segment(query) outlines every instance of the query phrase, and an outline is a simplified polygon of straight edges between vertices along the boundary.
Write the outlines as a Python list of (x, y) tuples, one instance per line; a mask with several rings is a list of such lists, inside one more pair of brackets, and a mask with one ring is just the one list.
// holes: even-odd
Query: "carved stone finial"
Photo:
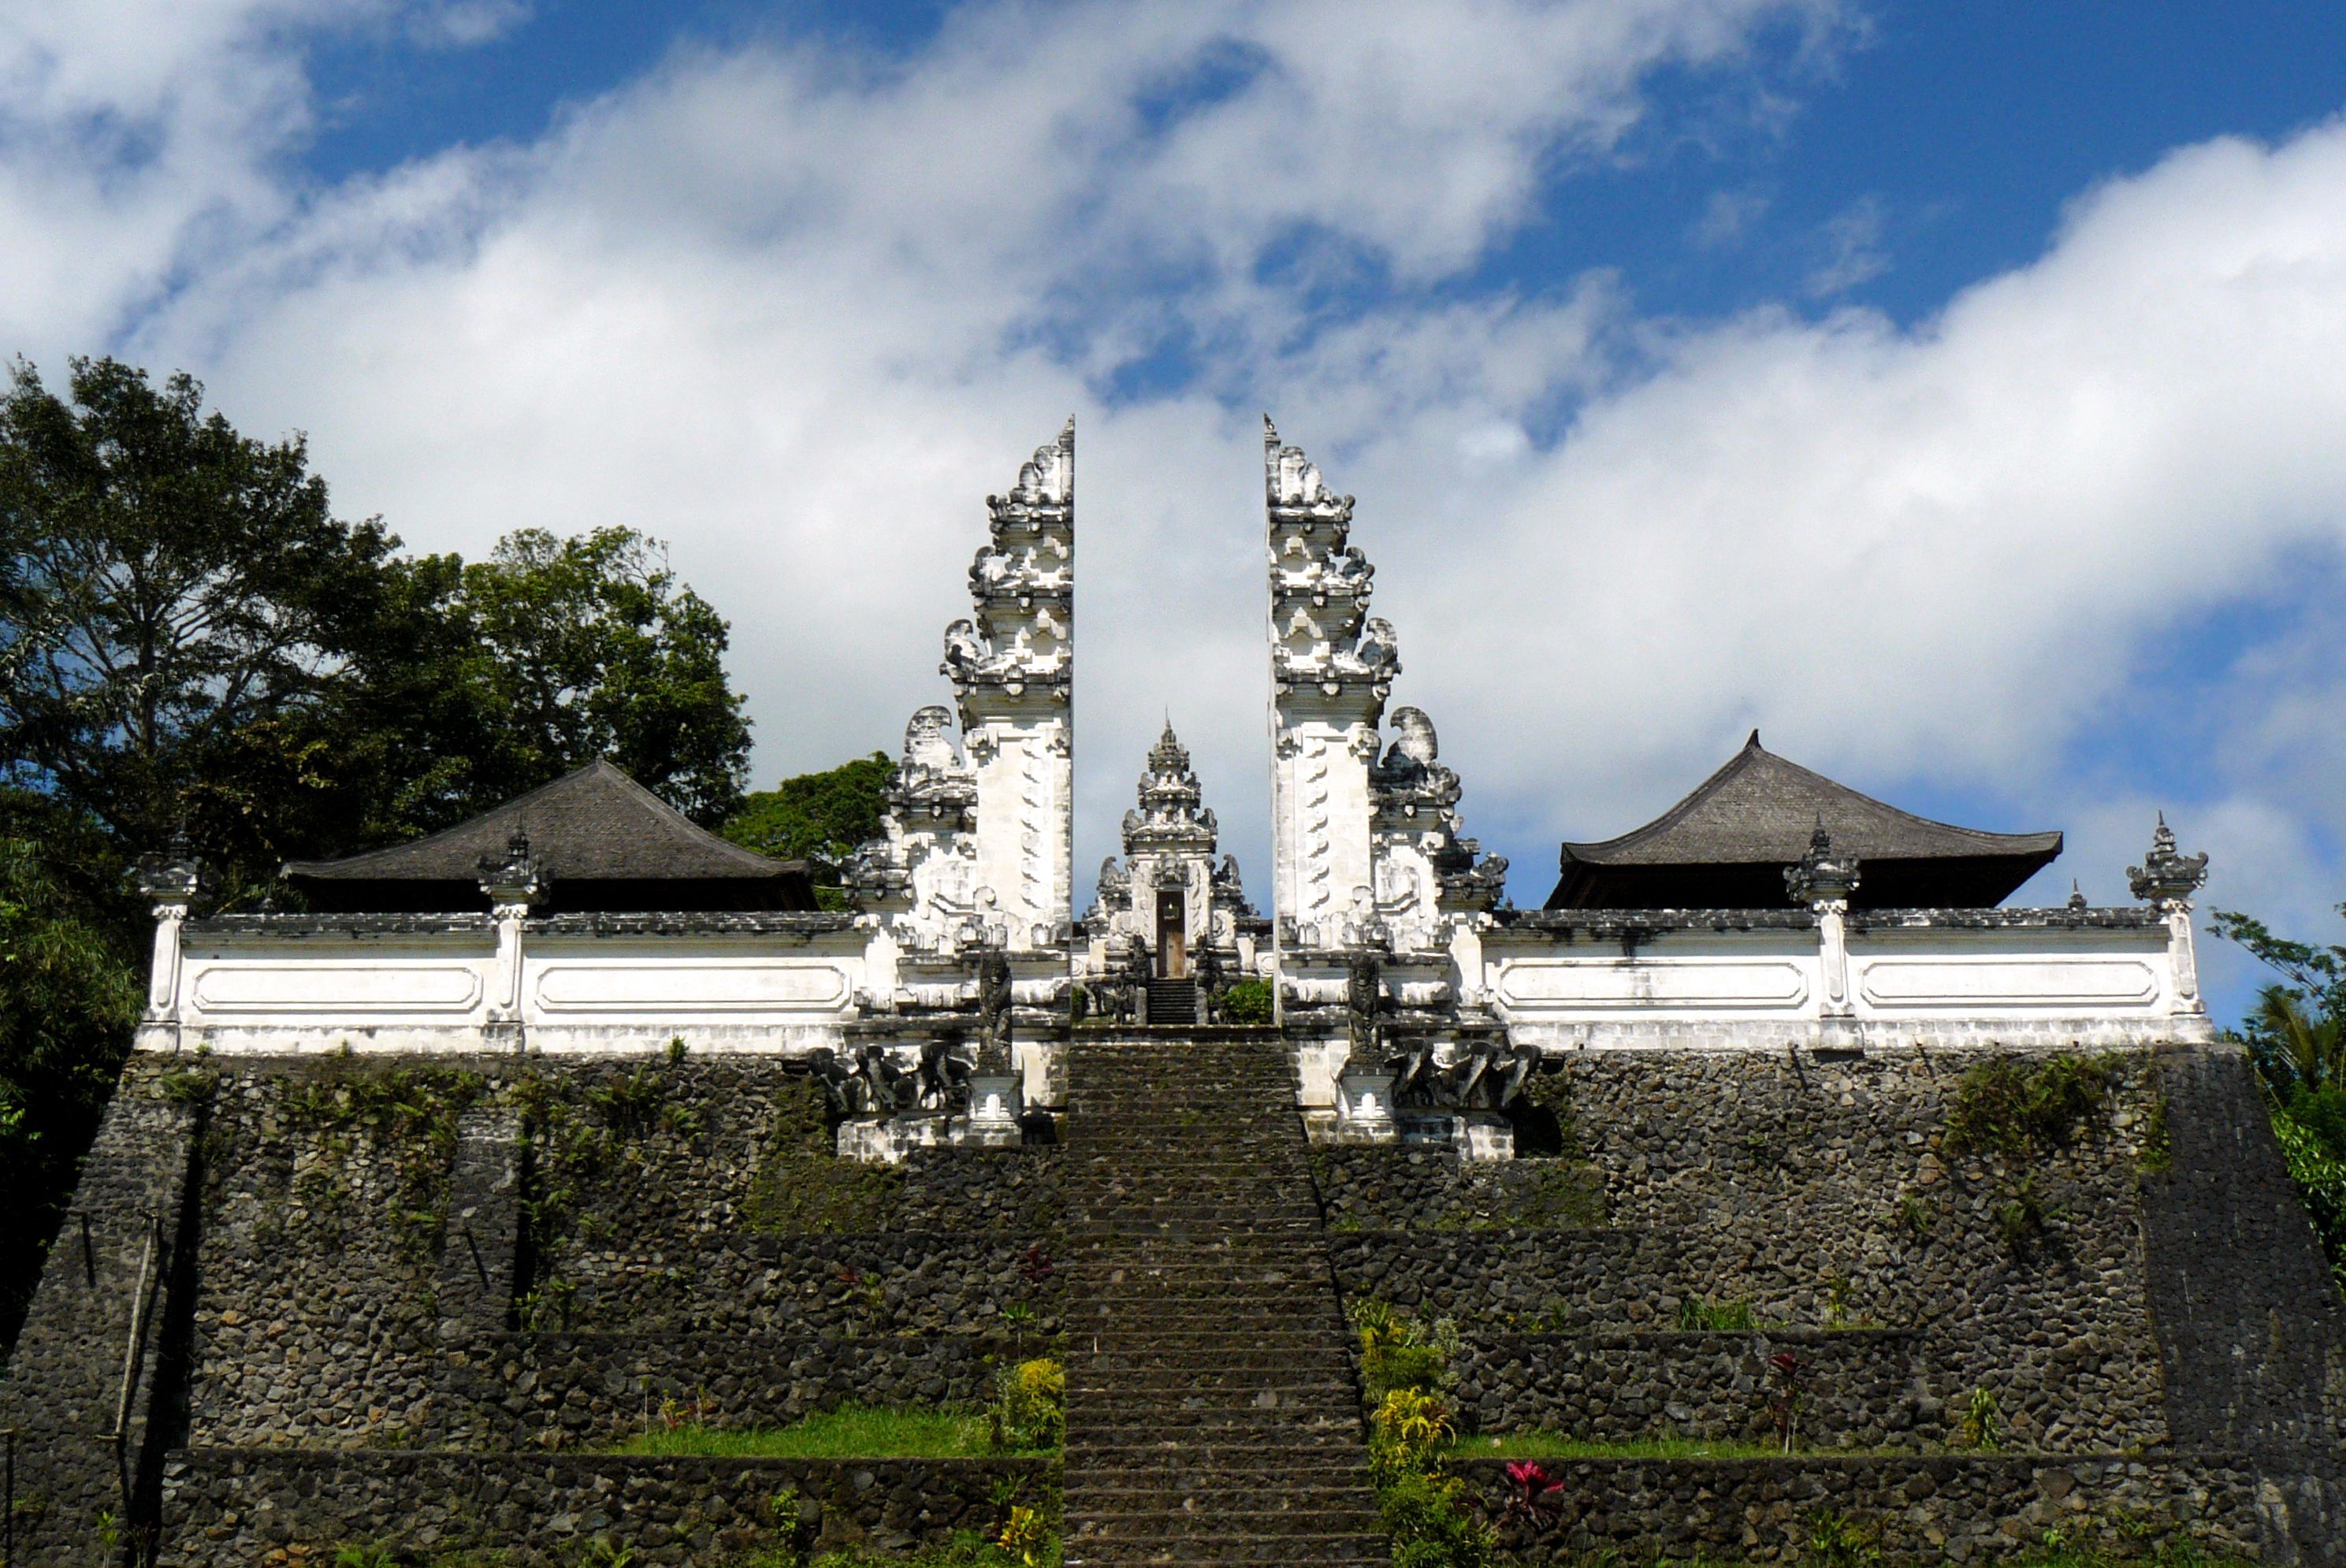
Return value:
[(2207, 852), (2186, 856), (2178, 852), (2175, 836), (2159, 812), (2151, 848), (2141, 866), (2128, 868), (2129, 888), (2134, 897), (2165, 910), (2188, 908), (2190, 896), (2206, 882), (2208, 860)]
[(1860, 864), (1857, 857), (1835, 855), (1829, 832), (1819, 816), (1809, 848), (1800, 860), (1784, 871), (1787, 891), (1793, 901), (1819, 911), (1846, 910), (1851, 897), (1860, 885)]
[(502, 859), (484, 854), (477, 862), (480, 873), (479, 887), (494, 906), (514, 906), (533, 907), (544, 901), (552, 881), (534, 853), (527, 834), (517, 825), (510, 834)]
[(191, 901), (206, 881), (206, 871), (182, 825), (176, 829), (163, 850), (140, 856), (133, 867), (132, 884), (140, 896), (157, 903), (183, 905)]

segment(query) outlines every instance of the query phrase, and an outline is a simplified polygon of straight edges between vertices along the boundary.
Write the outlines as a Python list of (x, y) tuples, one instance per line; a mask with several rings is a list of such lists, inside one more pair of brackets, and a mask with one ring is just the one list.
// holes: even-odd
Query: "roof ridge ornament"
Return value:
[(509, 834), (502, 858), (484, 853), (478, 859), (479, 886), (495, 909), (532, 908), (544, 901), (550, 890), (552, 880), (533, 850), (528, 835), (518, 820)]
[(1795, 903), (1803, 904), (1819, 912), (1845, 912), (1851, 897), (1861, 884), (1860, 860), (1854, 855), (1836, 855), (1830, 833), (1820, 812), (1807, 850), (1799, 862), (1786, 868), (1783, 874), (1788, 893)]
[(2205, 851), (2188, 856), (2178, 852), (2176, 837), (2165, 820), (2162, 809), (2158, 813), (2151, 848), (2140, 866), (2128, 868), (2128, 886), (2133, 896), (2165, 911), (2188, 911), (2190, 896), (2207, 881), (2208, 856)]

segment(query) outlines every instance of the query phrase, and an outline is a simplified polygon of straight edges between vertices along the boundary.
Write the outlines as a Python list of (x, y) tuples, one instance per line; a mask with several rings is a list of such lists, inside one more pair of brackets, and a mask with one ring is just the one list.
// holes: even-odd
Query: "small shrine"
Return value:
[(1081, 922), (1086, 948), (1081, 956), (1092, 994), (1109, 1016), (1146, 1022), (1211, 1022), (1217, 999), (1235, 980), (1255, 974), (1267, 922), (1246, 902), (1235, 856), (1217, 858), (1216, 814), (1203, 804), (1199, 782), (1169, 720), (1148, 755), (1138, 785), (1138, 805), (1122, 819), (1123, 859), (1108, 858), (1099, 871), (1096, 900)]

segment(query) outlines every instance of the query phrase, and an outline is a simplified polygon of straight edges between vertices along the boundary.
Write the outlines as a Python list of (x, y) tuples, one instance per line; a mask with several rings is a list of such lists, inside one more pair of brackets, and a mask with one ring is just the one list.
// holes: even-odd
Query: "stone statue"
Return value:
[(977, 968), (977, 1005), (979, 1023), (978, 1062), (980, 1071), (996, 1075), (1011, 1070), (1012, 975), (1008, 957), (999, 947), (989, 947), (980, 956)]
[(916, 710), (908, 723), (903, 742), (903, 762), (910, 768), (939, 771), (955, 768), (958, 759), (947, 731), (954, 718), (950, 709), (941, 705), (930, 705)]
[(975, 678), (984, 661), (985, 650), (976, 633), (974, 623), (965, 617), (951, 622), (945, 631), (944, 654), (939, 671), (957, 682), (965, 683)]
[(1196, 955), (1195, 974), (1201, 1022), (1220, 1023), (1221, 999), (1228, 988), (1226, 965), (1219, 952), (1210, 940), (1200, 942)]
[(923, 1109), (952, 1111), (967, 1105), (972, 1064), (954, 1054), (944, 1041), (933, 1038), (923, 1044), (915, 1071), (919, 1086), (918, 1101)]
[(1393, 1075), (1392, 1096), (1393, 1105), (1430, 1105), (1432, 1093), (1428, 1076), (1432, 1064), (1432, 1051), (1429, 1044), (1420, 1041), (1385, 1058), (1383, 1064)]
[(1382, 1002), (1382, 961), (1372, 952), (1354, 952), (1348, 961), (1347, 993), (1346, 1002), (1349, 1042), (1352, 1060), (1367, 1062), (1375, 1058)]

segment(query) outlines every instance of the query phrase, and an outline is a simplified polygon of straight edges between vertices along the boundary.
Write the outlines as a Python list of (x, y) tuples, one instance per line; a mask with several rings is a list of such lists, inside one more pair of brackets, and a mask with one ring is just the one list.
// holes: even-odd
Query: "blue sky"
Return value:
[[(982, 500), (1071, 409), (1079, 418), (1081, 863), (1106, 854), (1158, 716), (1171, 708), (1242, 864), (1264, 865), (1257, 414), (1267, 406), (1349, 492), (1407, 668), (1394, 699), (1428, 708), (1466, 782), (1468, 827), (1513, 860), (1518, 901), (1545, 896), (1556, 839), (1609, 836), (1653, 815), (1760, 727), (1772, 748), (1915, 809), (1988, 827), (2068, 829), (2072, 849), (2030, 895), (2117, 898), (2159, 806), (2218, 868), (2209, 900), (2335, 940), (2346, 882), (2346, 621), (2337, 609), (2346, 514), (2346, 9), (2300, 4), (1895, 4), (1886, 0), (1534, 0), (800, 5), (584, 4), (584, 0), (60, 0), (0, 22), (0, 345), (46, 366), (96, 350), (195, 371), (248, 428), (304, 429), (345, 513), (380, 513), (415, 545), (477, 552), (512, 526), (643, 526), (729, 616), (758, 729), (760, 781), (895, 742), (904, 714), (942, 694), (933, 649), (983, 527)], [(2218, 1003), (2237, 1007), (2254, 975), (2211, 951)]]

